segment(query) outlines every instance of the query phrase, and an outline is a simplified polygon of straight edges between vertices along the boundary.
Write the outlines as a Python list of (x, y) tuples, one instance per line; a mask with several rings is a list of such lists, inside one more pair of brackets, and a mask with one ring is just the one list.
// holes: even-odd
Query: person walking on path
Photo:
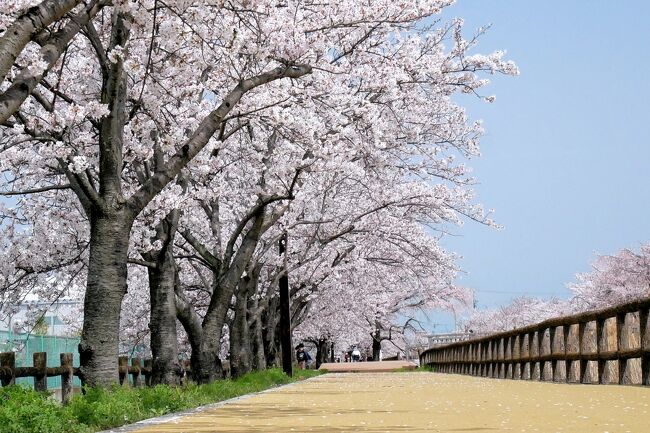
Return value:
[(298, 363), (298, 367), (302, 370), (306, 369), (305, 368), (306, 363), (307, 359), (307, 355), (305, 351), (304, 350), (304, 345), (305, 344), (301, 343), (296, 346), (296, 359)]

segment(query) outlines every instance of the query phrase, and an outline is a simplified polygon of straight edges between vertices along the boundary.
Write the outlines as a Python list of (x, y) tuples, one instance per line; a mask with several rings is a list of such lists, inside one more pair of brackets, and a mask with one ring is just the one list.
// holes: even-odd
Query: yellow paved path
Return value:
[(615, 433), (619, 432), (650, 433), (650, 388), (607, 385), (572, 385), (477, 378), (465, 376), (415, 372), (400, 373), (330, 374), (230, 403), (218, 408), (135, 431), (139, 433), (168, 432), (223, 432), (234, 433), (321, 432), (510, 432)]

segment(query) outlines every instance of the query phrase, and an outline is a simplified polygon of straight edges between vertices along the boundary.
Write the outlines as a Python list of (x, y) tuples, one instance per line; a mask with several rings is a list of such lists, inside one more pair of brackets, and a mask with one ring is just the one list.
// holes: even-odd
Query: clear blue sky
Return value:
[[(647, 139), (650, 116), (650, 1), (559, 0), (531, 1), (499, 0), (459, 0), (444, 17), (464, 17), (468, 37), (478, 26), (493, 24), (480, 43), (477, 52), (507, 49), (508, 58), (516, 61), (522, 74), (518, 77), (496, 77), (485, 93), (498, 95), (495, 104), (485, 104), (466, 97), (460, 100), (473, 118), (483, 119), (486, 133), (482, 141), (482, 157), (470, 162), (478, 181), (479, 202), (496, 210), (495, 219), (506, 228), (496, 231), (471, 223), (456, 232), (461, 236), (445, 239), (445, 247), (464, 256), (460, 264), (467, 273), (457, 282), (476, 289), (479, 307), (494, 307), (520, 295), (568, 297), (565, 284), (573, 280), (575, 273), (587, 271), (595, 253), (611, 253), (624, 247), (636, 248), (650, 239), (650, 147)], [(437, 332), (450, 330), (451, 319), (436, 314)]]

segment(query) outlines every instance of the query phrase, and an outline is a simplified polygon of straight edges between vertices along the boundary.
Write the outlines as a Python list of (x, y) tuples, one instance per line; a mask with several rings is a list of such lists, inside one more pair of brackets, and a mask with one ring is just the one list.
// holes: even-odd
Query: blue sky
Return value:
[[(482, 141), (482, 157), (469, 162), (479, 183), (476, 188), (481, 203), (496, 210), (495, 217), (505, 229), (497, 231), (471, 223), (456, 231), (458, 235), (444, 240), (445, 247), (464, 256), (460, 263), (466, 272), (457, 282), (476, 289), (478, 307), (494, 307), (520, 295), (568, 297), (565, 284), (573, 280), (575, 273), (589, 270), (589, 264), (596, 253), (611, 253), (625, 247), (636, 248), (647, 240), (650, 221), (650, 148), (647, 137), (650, 124), (650, 1), (554, 0), (536, 1), (492, 0), (460, 0), (445, 13), (445, 18), (464, 17), (467, 36), (480, 26), (490, 23), (492, 27), (482, 39), (476, 52), (506, 49), (508, 58), (516, 61), (522, 74), (517, 77), (496, 77), (484, 93), (498, 95), (495, 104), (487, 104), (468, 97), (459, 99), (473, 119), (483, 119), (486, 133)], [(443, 315), (436, 315), (437, 331), (448, 331), (453, 320)]]

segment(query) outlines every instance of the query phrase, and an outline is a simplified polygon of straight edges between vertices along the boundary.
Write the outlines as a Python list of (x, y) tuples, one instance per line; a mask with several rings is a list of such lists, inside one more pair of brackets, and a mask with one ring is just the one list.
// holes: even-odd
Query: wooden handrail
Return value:
[(613, 383), (650, 385), (650, 323), (649, 318), (650, 298), (633, 301), (604, 309), (551, 319), (529, 326), (427, 349), (420, 356), (421, 365), (428, 365), (437, 371), (504, 378), (590, 383)]

